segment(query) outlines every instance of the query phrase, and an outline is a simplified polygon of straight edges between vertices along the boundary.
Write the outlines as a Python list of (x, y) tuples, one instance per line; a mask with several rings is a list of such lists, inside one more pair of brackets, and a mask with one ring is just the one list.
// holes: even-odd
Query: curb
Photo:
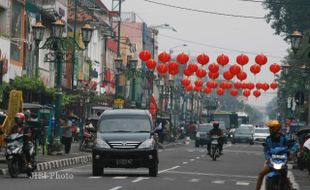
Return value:
[[(92, 155), (88, 155), (86, 156), (81, 156), (56, 160), (45, 162), (39, 163), (35, 166), (37, 166), (37, 170), (35, 171), (41, 172), (39, 171), (44, 171), (53, 169), (57, 169), (80, 164), (85, 164), (91, 161), (92, 159)], [(8, 171), (8, 169), (0, 169), (0, 175), (7, 175)]]

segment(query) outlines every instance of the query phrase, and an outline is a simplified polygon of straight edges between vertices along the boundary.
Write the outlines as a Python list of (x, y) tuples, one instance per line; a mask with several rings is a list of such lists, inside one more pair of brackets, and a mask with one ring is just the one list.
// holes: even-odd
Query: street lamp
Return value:
[(35, 41), (36, 49), (36, 59), (35, 59), (36, 61), (35, 66), (36, 64), (35, 71), (35, 78), (38, 79), (39, 75), (39, 45), (42, 40), (44, 35), (45, 27), (42, 23), (43, 22), (39, 21), (37, 22), (36, 23), (36, 24), (32, 26), (33, 32), (33, 36)]
[(82, 33), (82, 36), (83, 42), (86, 48), (88, 46), (89, 42), (90, 42), (92, 37), (93, 29), (89, 24), (85, 24), (81, 29)]
[[(64, 28), (65, 26), (59, 17), (58, 17), (54, 23), (52, 23), (52, 32), (50, 37), (46, 41), (42, 48), (43, 49), (47, 49), (52, 51), (45, 55), (45, 60), (49, 62), (54, 62), (56, 66), (56, 82), (55, 89), (56, 87), (55, 98), (55, 120), (56, 126), (55, 126), (50, 146), (51, 151), (59, 151), (61, 150), (59, 134), (60, 122), (61, 105), (62, 93), (62, 68), (63, 58), (66, 54), (67, 51), (71, 50), (71, 46), (75, 45), (81, 50), (85, 50), (92, 35), (90, 34), (92, 30), (89, 26), (85, 25), (82, 31), (83, 35), (82, 36), (85, 48), (80, 47), (78, 43), (75, 39), (75, 37), (63, 37)], [(39, 38), (37, 38), (39, 44)], [(39, 36), (41, 35), (36, 35)]]
[(132, 82), (131, 80), (132, 85), (131, 88), (132, 92), (131, 90), (132, 98), (131, 96), (132, 106), (135, 107), (135, 77), (136, 79), (135, 75), (137, 71), (136, 72), (137, 64), (138, 60), (132, 59), (128, 61), (128, 65), (131, 73)]
[(287, 36), (290, 38), (291, 43), (291, 47), (294, 53), (296, 54), (297, 50), (300, 48), (302, 36), (301, 32), (297, 31), (294, 31), (291, 35)]
[(169, 54), (172, 55), (173, 54), (173, 50), (176, 48), (181, 47), (187, 47), (187, 44), (180, 44), (182, 45), (178, 45), (171, 48), (169, 48)]

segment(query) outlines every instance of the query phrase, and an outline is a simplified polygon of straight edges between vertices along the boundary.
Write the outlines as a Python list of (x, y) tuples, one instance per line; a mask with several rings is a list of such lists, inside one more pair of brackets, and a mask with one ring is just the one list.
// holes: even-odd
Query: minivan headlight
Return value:
[(140, 144), (138, 148), (141, 149), (153, 148), (155, 144), (155, 142), (153, 138), (149, 139), (147, 139), (147, 140)]
[(109, 148), (111, 148), (105, 141), (100, 138), (97, 138), (96, 145), (95, 146), (99, 148), (111, 149)]

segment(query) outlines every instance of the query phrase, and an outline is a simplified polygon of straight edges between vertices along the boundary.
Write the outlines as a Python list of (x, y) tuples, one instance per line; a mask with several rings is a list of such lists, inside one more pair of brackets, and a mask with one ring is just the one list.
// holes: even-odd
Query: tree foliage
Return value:
[(286, 36), (290, 34), (295, 30), (304, 31), (310, 27), (310, 11), (309, 13), (310, 4), (309, 0), (276, 0), (278, 1), (272, 0), (266, 0), (263, 4), (264, 8), (270, 12), (265, 16), (267, 22), (271, 24), (271, 27), (275, 30), (275, 34), (279, 35)]

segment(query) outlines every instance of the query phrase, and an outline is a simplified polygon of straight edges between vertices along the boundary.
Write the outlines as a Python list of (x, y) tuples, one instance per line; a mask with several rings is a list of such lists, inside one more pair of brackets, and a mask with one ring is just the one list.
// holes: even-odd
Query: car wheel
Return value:
[(154, 177), (156, 177), (158, 174), (158, 163), (156, 163), (152, 164), (152, 165), (149, 169), (149, 176)]
[(195, 141), (195, 147), (199, 147), (199, 142), (197, 141)]
[(250, 145), (253, 145), (255, 143), (252, 141), (251, 140)]
[(98, 167), (97, 165), (93, 163), (92, 166), (92, 170), (93, 176), (99, 176), (103, 175), (104, 171), (102, 167)]
[(235, 140), (231, 140), (231, 143), (234, 144), (235, 144)]

